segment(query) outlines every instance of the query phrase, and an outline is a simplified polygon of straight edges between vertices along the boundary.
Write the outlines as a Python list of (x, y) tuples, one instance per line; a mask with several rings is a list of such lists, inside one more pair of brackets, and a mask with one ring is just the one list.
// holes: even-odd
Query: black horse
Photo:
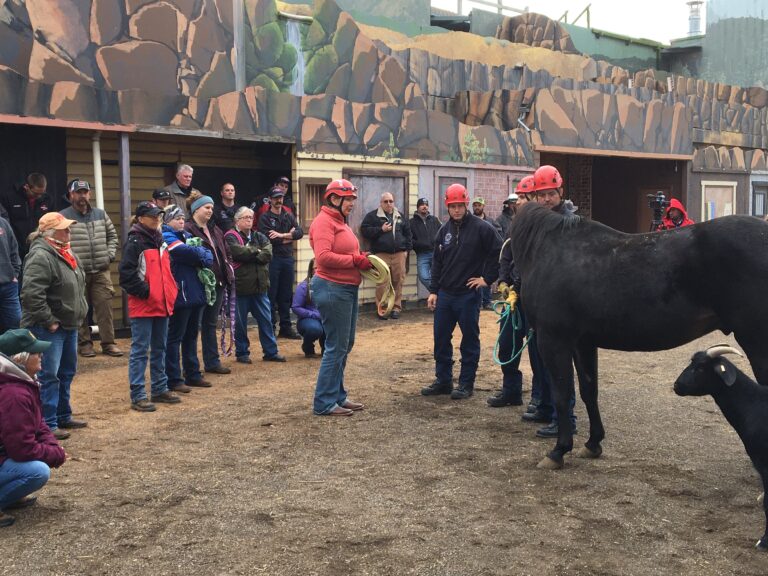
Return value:
[(522, 278), (521, 297), (545, 364), (553, 380), (555, 405), (559, 416), (559, 441), (540, 467), (562, 468), (564, 454), (572, 450), (573, 438), (571, 420), (565, 416), (571, 394), (569, 384), (575, 364), (581, 396), (590, 418), (590, 434), (580, 456), (599, 457), (604, 433), (598, 406), (597, 347), (629, 351), (655, 351), (676, 347), (717, 329), (727, 334), (732, 332), (749, 359), (758, 383), (768, 386), (768, 224), (752, 216), (729, 216), (670, 231), (630, 235), (575, 215), (565, 216), (530, 202), (516, 215), (511, 232), (514, 262)]

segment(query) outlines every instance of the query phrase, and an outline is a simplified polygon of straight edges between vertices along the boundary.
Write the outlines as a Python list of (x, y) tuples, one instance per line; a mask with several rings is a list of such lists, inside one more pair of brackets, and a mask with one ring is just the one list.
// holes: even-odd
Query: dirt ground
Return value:
[[(535, 465), (554, 443), (534, 437), (535, 426), (519, 420), (523, 407), (490, 409), (484, 400), (500, 385), (500, 370), (490, 360), (496, 330), (494, 313), (482, 312), (483, 351), (475, 395), (467, 401), (421, 397), (418, 390), (433, 379), (431, 314), (408, 310), (399, 321), (380, 322), (368, 315), (361, 318), (356, 345), (346, 370), (350, 398), (367, 403), (367, 410), (350, 418), (312, 417), (311, 400), (319, 360), (303, 358), (297, 341), (279, 341), (288, 364), (234, 364), (230, 376), (210, 376), (216, 386), (186, 394), (181, 405), (160, 405), (154, 414), (129, 411), (126, 358), (81, 359), (72, 394), (76, 414), (90, 423), (64, 443), (72, 459), (54, 473), (35, 507), (16, 513), (16, 525), (0, 530), (0, 575), (150, 574), (386, 575), (766, 575), (768, 556), (752, 548), (763, 529), (764, 517), (756, 502), (760, 483), (740, 442), (710, 398), (678, 398), (671, 385), (694, 351), (726, 339), (719, 333), (663, 354), (600, 352), (601, 406), (607, 433), (602, 459), (591, 461), (569, 456), (563, 471), (541, 471)], [(586, 416), (579, 402), (577, 446), (586, 441)], [(524, 363), (526, 397), (530, 386), (527, 359)]]

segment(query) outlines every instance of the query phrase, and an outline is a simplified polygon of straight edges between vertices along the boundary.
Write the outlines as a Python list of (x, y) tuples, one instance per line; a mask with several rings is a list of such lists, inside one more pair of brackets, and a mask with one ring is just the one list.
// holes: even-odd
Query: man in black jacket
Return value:
[(429, 213), (429, 201), (425, 198), (420, 198), (417, 202), (417, 207), (410, 221), (413, 242), (413, 249), (416, 253), (417, 259), (417, 267), (418, 279), (428, 291), (430, 283), (432, 259), (436, 236), (441, 226), (441, 222)]
[(292, 339), (303, 339), (292, 326), (290, 315), (294, 282), (294, 259), (293, 252), (294, 242), (303, 237), (303, 231), (293, 213), (284, 208), (283, 203), (285, 192), (279, 187), (273, 187), (270, 193), (270, 209), (259, 218), (258, 231), (268, 237), (272, 243), (273, 255), (269, 268), (270, 282), (269, 293), (271, 304), (273, 308), (273, 324), (275, 324), (274, 309), (276, 305), (279, 319), (279, 328), (278, 337)]
[[(450, 217), (438, 233), (433, 259), (430, 292), (427, 303), (428, 307), (434, 311), (434, 334), (435, 382), (421, 390), (422, 395), (451, 394), (452, 399), (466, 399), (472, 395), (480, 354), (479, 324), (480, 290), (491, 285), (498, 277), (501, 239), (493, 227), (487, 222), (468, 212), (469, 196), (465, 187), (459, 184), (453, 184), (445, 191), (445, 201)], [(457, 322), (462, 333), (461, 348), (461, 367), (458, 386), (454, 391), (452, 384), (453, 351), (452, 335)]]
[(3, 193), (0, 197), (0, 203), (12, 228), (17, 241), (19, 256), (23, 260), (28, 250), (27, 240), (30, 234), (37, 229), (38, 223), (41, 217), (53, 209), (50, 199), (46, 193), (47, 183), (46, 177), (40, 173), (31, 173), (26, 178), (24, 182)]
[[(361, 224), (362, 235), (369, 240), (372, 253), (387, 263), (390, 269), (392, 284), (395, 291), (395, 302), (391, 315), (392, 320), (399, 318), (402, 307), (402, 288), (405, 275), (407, 253), (412, 249), (412, 238), (409, 221), (395, 208), (393, 194), (386, 192), (381, 195), (380, 207), (366, 214)], [(385, 284), (378, 284), (376, 288), (376, 300), (379, 307), (378, 319), (386, 320), (387, 316), (380, 314), (381, 308), (381, 301), (386, 288)]]

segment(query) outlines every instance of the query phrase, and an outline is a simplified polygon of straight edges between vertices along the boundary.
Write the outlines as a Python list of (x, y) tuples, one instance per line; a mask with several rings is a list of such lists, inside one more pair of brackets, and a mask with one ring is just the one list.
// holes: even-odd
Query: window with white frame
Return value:
[(752, 215), (760, 217), (765, 217), (768, 213), (768, 181), (762, 181), (760, 182), (752, 182)]
[(737, 182), (719, 181), (702, 181), (701, 186), (702, 208), (701, 217), (701, 221), (711, 220), (718, 217), (734, 214)]

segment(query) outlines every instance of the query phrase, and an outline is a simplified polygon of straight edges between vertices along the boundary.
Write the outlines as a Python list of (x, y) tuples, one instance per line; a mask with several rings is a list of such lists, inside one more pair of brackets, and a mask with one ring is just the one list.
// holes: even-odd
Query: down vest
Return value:
[(118, 242), (117, 232), (110, 218), (104, 210), (90, 207), (86, 214), (81, 213), (71, 206), (61, 211), (62, 215), (77, 222), (71, 228), (71, 248), (81, 261), (84, 271), (89, 274), (107, 270), (109, 266), (115, 259)]
[(130, 318), (147, 317), (166, 317), (172, 315), (178, 291), (176, 282), (171, 272), (170, 257), (165, 243), (160, 232), (150, 230), (139, 224), (134, 224), (129, 232), (119, 269), (121, 286), (128, 294), (128, 310)]

